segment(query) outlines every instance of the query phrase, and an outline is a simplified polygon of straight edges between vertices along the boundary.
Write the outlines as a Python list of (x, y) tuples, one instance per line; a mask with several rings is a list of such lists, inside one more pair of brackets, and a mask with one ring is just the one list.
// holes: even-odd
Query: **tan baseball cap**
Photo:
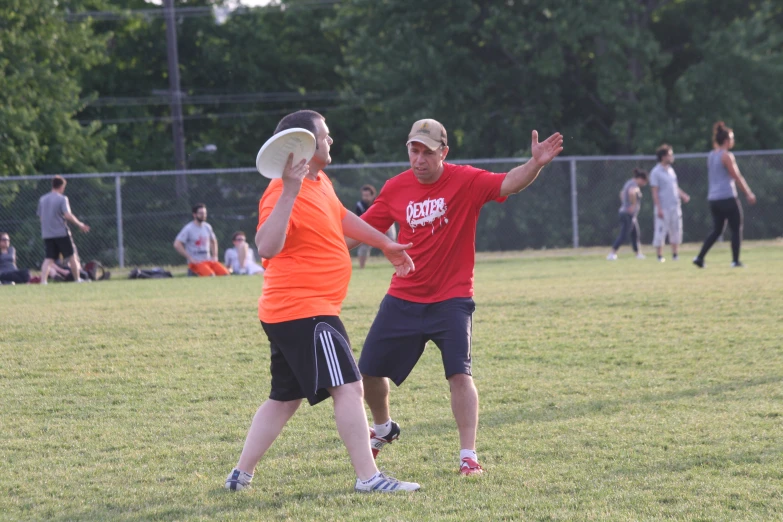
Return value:
[(412, 142), (418, 142), (423, 144), (432, 150), (434, 150), (441, 146), (447, 146), (447, 132), (441, 123), (433, 119), (423, 119), (414, 123), (408, 136), (407, 146)]

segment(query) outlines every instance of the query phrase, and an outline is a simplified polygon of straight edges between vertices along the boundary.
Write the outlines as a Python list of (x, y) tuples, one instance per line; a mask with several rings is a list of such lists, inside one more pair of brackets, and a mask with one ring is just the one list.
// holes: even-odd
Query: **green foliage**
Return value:
[(625, 153), (649, 153), (663, 140), (690, 151), (707, 148), (710, 125), (719, 117), (735, 123), (742, 148), (776, 148), (783, 125), (779, 111), (769, 108), (783, 106), (779, 84), (783, 80), (780, 5), (772, 0), (753, 3), (725, 2), (716, 11), (714, 2), (613, 1), (567, 2), (453, 0), (422, 5), (412, 0), (392, 2), (349, 0), (340, 3), (339, 16), (334, 23), (346, 43), (344, 72), (353, 91), (364, 97), (377, 157), (386, 159), (398, 155), (411, 121), (426, 116), (441, 119), (454, 136), (454, 152), (461, 157), (503, 157), (524, 154), (532, 127), (541, 131), (560, 130), (566, 137), (566, 154)]
[[(248, 166), (282, 114), (301, 108), (314, 108), (327, 115), (335, 141), (334, 156), (339, 163), (401, 159), (406, 134), (413, 120), (426, 116), (439, 118), (451, 132), (452, 158), (521, 156), (527, 152), (531, 128), (546, 134), (557, 129), (566, 136), (566, 154), (649, 153), (663, 140), (689, 152), (708, 148), (711, 122), (722, 118), (735, 128), (739, 149), (778, 147), (783, 137), (783, 44), (783, 6), (772, 0), (753, 2), (598, 0), (587, 2), (524, 0), (450, 0), (422, 5), (414, 1), (345, 0), (332, 7), (288, 0), (283, 7), (240, 9), (219, 25), (212, 16), (179, 16), (177, 22), (181, 83), (186, 95), (235, 94), (251, 92), (325, 94), (316, 100), (184, 105), (188, 163), (192, 168)], [(94, 97), (140, 97), (168, 91), (164, 18), (137, 16), (112, 20), (88, 19), (65, 21), (64, 14), (89, 10), (140, 10), (154, 7), (143, 0), (8, 1), (2, 8), (0, 99), (1, 174), (106, 170), (108, 161), (137, 170), (172, 168), (173, 152), (168, 105), (89, 106)], [(178, 7), (222, 5), (218, 0), (176, 1)], [(218, 145), (212, 156), (194, 152), (208, 142)], [(107, 127), (99, 121), (117, 121)]]
[[(445, 123), (450, 135), (450, 160), (527, 156), (532, 128), (544, 136), (556, 130), (565, 134), (565, 155), (651, 153), (660, 142), (670, 142), (679, 153), (709, 149), (711, 124), (721, 118), (736, 131), (738, 150), (776, 148), (783, 142), (783, 6), (776, 1), (552, 0), (447, 0), (422, 4), (413, 0), (343, 0), (335, 5), (291, 0), (263, 8), (241, 8), (220, 24), (211, 16), (176, 16), (181, 83), (186, 97), (254, 93), (297, 93), (315, 98), (183, 105), (188, 168), (252, 167), (257, 151), (285, 113), (309, 107), (325, 114), (334, 140), (333, 162), (405, 161), (404, 143), (413, 120), (432, 116)], [(86, 11), (136, 12), (159, 7), (144, 0), (8, 0), (0, 6), (0, 175), (112, 170), (166, 170), (174, 167), (170, 109), (164, 97), (169, 88), (164, 18), (137, 14), (110, 20), (66, 18), (68, 14)], [(216, 211), (214, 223), (225, 236), (237, 229), (253, 230), (256, 202), (267, 183), (254, 175), (240, 176), (188, 176), (188, 192), (178, 198), (172, 176), (125, 181), (123, 193), (129, 239), (127, 247), (129, 263), (179, 261), (169, 247), (171, 236), (189, 217), (190, 205), (202, 200)], [(537, 182), (524, 194), (524, 205), (489, 205), (481, 215), (486, 231), (477, 238), (478, 249), (567, 246), (571, 241), (569, 218), (562, 210), (570, 194), (564, 164), (548, 168), (546, 182)], [(581, 244), (608, 244), (615, 228), (616, 191), (630, 171), (615, 165), (579, 165)], [(761, 200), (755, 208), (746, 207), (746, 236), (756, 238), (781, 234), (775, 212), (781, 169), (760, 159), (740, 165)], [(112, 183), (88, 182), (72, 185), (77, 206), (102, 223), (91, 235), (92, 256), (111, 262), (114, 248)], [(696, 197), (685, 209), (687, 241), (700, 241), (711, 219), (703, 198), (703, 162), (691, 168), (680, 162), (681, 180)], [(0, 184), (0, 205), (15, 218), (12, 233), (37, 229), (29, 185), (5, 183)], [(330, 170), (340, 200), (351, 207), (358, 187), (367, 182), (378, 187), (405, 168)], [(158, 104), (120, 106), (93, 103), (97, 97), (147, 97), (159, 95)], [(187, 8), (223, 5), (219, 0), (181, 0), (175, 6)], [(216, 153), (198, 152), (206, 144), (216, 144)], [(92, 196), (82, 188), (106, 191)]]
[(73, 117), (83, 107), (80, 76), (105, 60), (102, 50), (106, 40), (95, 37), (87, 23), (67, 23), (62, 16), (62, 6), (51, 0), (8, 0), (0, 4), (0, 176), (33, 174), (40, 172), (78, 172), (104, 170), (109, 167), (106, 157), (107, 140), (111, 138), (112, 130), (96, 123), (82, 127)]

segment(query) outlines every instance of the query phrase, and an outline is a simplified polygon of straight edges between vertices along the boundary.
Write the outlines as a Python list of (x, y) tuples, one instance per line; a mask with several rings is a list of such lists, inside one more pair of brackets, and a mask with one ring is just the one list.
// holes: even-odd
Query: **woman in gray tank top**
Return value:
[(713, 125), (713, 150), (709, 153), (707, 161), (709, 190), (708, 199), (713, 220), (714, 228), (705, 240), (700, 253), (694, 258), (693, 263), (703, 269), (705, 256), (718, 238), (724, 232), (727, 221), (731, 230), (732, 262), (732, 267), (743, 267), (739, 259), (743, 221), (742, 208), (738, 198), (737, 187), (738, 184), (745, 194), (749, 204), (755, 204), (756, 198), (739, 170), (734, 156), (730, 151), (735, 142), (733, 130), (725, 126), (724, 122), (720, 121)]
[(617, 252), (622, 244), (626, 243), (630, 235), (632, 247), (638, 259), (644, 259), (645, 256), (640, 252), (640, 234), (639, 225), (637, 220), (641, 203), (641, 192), (640, 188), (646, 186), (648, 182), (648, 176), (646, 171), (635, 168), (633, 177), (625, 183), (620, 193), (621, 206), (619, 210), (620, 232), (612, 246), (612, 250), (607, 256), (607, 260), (613, 261), (617, 259)]

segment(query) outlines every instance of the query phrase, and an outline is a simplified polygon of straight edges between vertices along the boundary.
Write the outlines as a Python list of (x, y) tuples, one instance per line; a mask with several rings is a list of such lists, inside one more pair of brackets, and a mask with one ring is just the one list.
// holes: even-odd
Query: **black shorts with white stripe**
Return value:
[(314, 405), (329, 397), (328, 388), (359, 381), (361, 377), (344, 327), (338, 316), (318, 316), (278, 323), (261, 323), (264, 330), (271, 343), (271, 369), (272, 383), (269, 399), (287, 401), (306, 398), (310, 404)]

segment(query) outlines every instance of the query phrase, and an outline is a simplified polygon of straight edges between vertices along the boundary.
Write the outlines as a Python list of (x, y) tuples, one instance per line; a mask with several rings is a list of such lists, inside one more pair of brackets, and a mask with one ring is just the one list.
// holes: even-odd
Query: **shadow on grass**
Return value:
[[(577, 402), (549, 402), (537, 408), (518, 407), (514, 409), (507, 407), (498, 410), (482, 413), (480, 417), (480, 424), (487, 426), (499, 426), (521, 422), (554, 422), (599, 414), (610, 415), (622, 410), (623, 406), (658, 403), (702, 396), (716, 395), (743, 389), (783, 382), (783, 376), (775, 375), (724, 383), (702, 388), (691, 388), (659, 394), (644, 394), (638, 397), (621, 400), (597, 400)], [(414, 423), (416, 430), (426, 431), (450, 430), (455, 429), (453, 418), (449, 417)], [(483, 386), (491, 387), (491, 383)], [(414, 428), (410, 423), (408, 428)]]
[[(212, 487), (205, 494), (209, 505), (200, 505), (197, 500), (190, 506), (169, 506), (164, 499), (152, 499), (142, 506), (132, 506), (109, 502), (102, 506), (84, 510), (61, 513), (54, 517), (47, 517), (48, 521), (58, 522), (75, 521), (91, 521), (136, 522), (184, 520), (232, 520), (236, 518), (249, 518), (270, 516), (270, 511), (278, 512), (294, 506), (310, 503), (316, 505), (324, 499), (333, 499), (345, 497), (347, 502), (354, 500), (362, 502), (371, 497), (388, 498), (397, 498), (401, 501), (407, 501), (409, 494), (389, 495), (370, 495), (354, 492), (350, 482), (349, 487), (325, 487), (313, 493), (295, 492), (285, 494), (278, 492), (269, 494), (263, 491), (263, 485), (259, 484), (249, 491), (232, 492), (220, 487)], [(285, 520), (291, 520), (286, 515)]]

